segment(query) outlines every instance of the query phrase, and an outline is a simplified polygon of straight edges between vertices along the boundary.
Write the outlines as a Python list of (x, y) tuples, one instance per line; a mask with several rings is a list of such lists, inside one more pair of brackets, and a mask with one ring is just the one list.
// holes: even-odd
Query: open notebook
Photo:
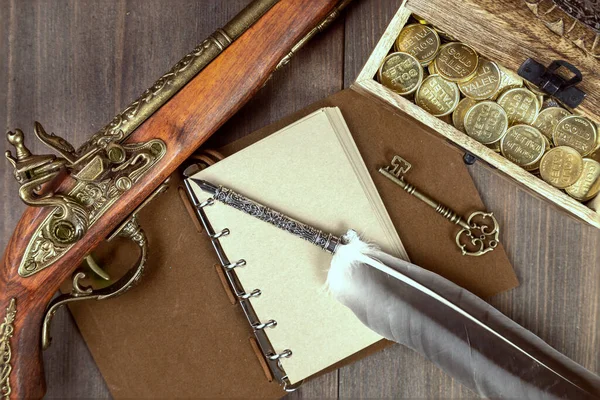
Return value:
[[(357, 230), (364, 238), (377, 244), (386, 251), (401, 257), (407, 257), (404, 249), (357, 148), (338, 108), (323, 108), (256, 143), (197, 173), (192, 177), (228, 187), (263, 204), (324, 231), (339, 235), (351, 228)], [(232, 271), (246, 294), (260, 288), (260, 296), (247, 299), (260, 322), (276, 321), (276, 326), (263, 329), (275, 355), (291, 349), (291, 356), (279, 359), (279, 365), (292, 385), (382, 339), (367, 328), (349, 311), (327, 293), (325, 283), (331, 255), (311, 244), (228, 206), (217, 202), (202, 209), (214, 231), (229, 230), (229, 234), (217, 240), (231, 263), (243, 259), (247, 264)], [(208, 195), (199, 189), (190, 178), (188, 182), (199, 202), (207, 201)]]

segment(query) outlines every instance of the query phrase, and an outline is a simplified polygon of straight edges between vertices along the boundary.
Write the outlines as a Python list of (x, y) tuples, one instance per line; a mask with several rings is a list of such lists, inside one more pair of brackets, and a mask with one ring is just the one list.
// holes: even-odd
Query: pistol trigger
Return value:
[[(90, 287), (82, 286), (81, 280), (87, 277), (84, 271), (76, 271), (73, 277), (71, 292), (54, 298), (48, 305), (46, 309), (42, 326), (42, 348), (46, 349), (50, 346), (51, 340), (50, 332), (52, 319), (57, 310), (63, 305), (74, 302), (89, 300), (102, 300), (117, 297), (130, 289), (140, 280), (145, 268), (148, 255), (148, 245), (146, 236), (137, 220), (137, 213), (157, 195), (163, 192), (169, 187), (166, 180), (145, 200), (134, 211), (106, 240), (109, 241), (118, 236), (130, 239), (138, 245), (140, 252), (139, 258), (135, 265), (131, 268), (120, 278), (115, 282), (106, 287), (95, 290)], [(90, 254), (84, 258), (91, 270), (103, 279), (110, 279), (109, 275), (98, 265)]]
[(110, 275), (99, 266), (93, 257), (92, 254), (88, 254), (84, 259), (90, 269), (99, 277), (107, 281), (111, 280), (110, 279)]

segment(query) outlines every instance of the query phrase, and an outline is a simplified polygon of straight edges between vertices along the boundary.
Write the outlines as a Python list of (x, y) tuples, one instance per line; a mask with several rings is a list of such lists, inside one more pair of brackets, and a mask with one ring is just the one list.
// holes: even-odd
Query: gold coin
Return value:
[(570, 115), (568, 111), (562, 108), (558, 107), (551, 107), (543, 110), (539, 113), (534, 122), (533, 126), (539, 129), (548, 139), (552, 140), (552, 136), (555, 128), (558, 123), (564, 118)]
[(454, 111), (460, 99), (460, 95), (458, 87), (455, 83), (448, 81), (437, 75), (431, 75), (424, 79), (415, 96), (415, 103), (434, 116), (444, 116), (449, 114)]
[(432, 62), (428, 64), (427, 68), (430, 75), (437, 74), (436, 70), (435, 69), (435, 64), (436, 63)]
[(501, 155), (501, 150), (500, 145), (501, 141), (500, 141), (493, 143), (485, 146), (497, 153), (500, 153)]
[(428, 26), (417, 23), (405, 26), (400, 33), (395, 43), (395, 51), (409, 53), (419, 61), (422, 65), (426, 65), (432, 61), (436, 56), (441, 44), (440, 38), (435, 30)]
[(569, 146), (575, 149), (583, 156), (591, 154), (595, 149), (597, 145), (597, 135), (596, 126), (586, 118), (579, 116), (571, 115), (560, 120), (553, 132), (553, 141), (556, 146)]
[[(537, 162), (528, 166), (523, 166), (524, 169), (532, 173), (537, 174), (539, 173), (539, 169), (542, 157)], [(545, 144), (544, 153), (544, 154), (548, 151), (549, 151), (551, 147), (551, 143), (549, 139), (547, 137), (543, 136)]]
[(523, 80), (526, 87), (534, 93), (535, 95), (540, 96), (544, 96), (545, 94), (545, 92), (544, 92), (535, 85), (532, 83), (526, 80)]
[(541, 159), (544, 154), (546, 144), (543, 135), (537, 129), (527, 125), (516, 125), (508, 129), (501, 141), (501, 152), (504, 157), (516, 164), (522, 167), (532, 167)]
[(506, 113), (500, 105), (492, 101), (483, 101), (471, 107), (466, 113), (464, 119), (464, 124), (466, 132), (469, 136), (481, 143), (488, 145), (500, 141), (506, 132), (508, 127), (508, 119)]
[(500, 86), (501, 78), (501, 74), (497, 64), (489, 60), (480, 58), (476, 72), (474, 77), (468, 81), (459, 83), (459, 88), (462, 94), (475, 100), (484, 100), (493, 97), (497, 92)]
[(406, 53), (397, 52), (389, 55), (385, 58), (378, 72), (378, 80), (385, 86), (391, 89), (395, 92), (401, 95), (407, 95), (414, 92), (422, 82), (423, 78), (423, 69), (419, 62), (412, 56)]
[(517, 74), (513, 72), (502, 66), (499, 66), (501, 77), (500, 85), (497, 93), (501, 93), (509, 89), (518, 88), (523, 86), (523, 79)]
[(596, 149), (595, 147), (594, 152), (598, 151), (600, 148), (600, 124), (596, 124), (595, 126), (596, 128), (597, 138)]
[(550, 139), (548, 137), (544, 136), (545, 144), (545, 152), (551, 149), (552, 147), (552, 143)]
[(590, 200), (600, 193), (600, 163), (594, 160), (587, 158), (583, 158), (583, 173), (576, 183), (566, 188), (565, 191), (572, 197), (580, 201), (586, 201)]
[(539, 95), (537, 96), (536, 96), (540, 109), (540, 111), (543, 106), (544, 100), (544, 96), (540, 95)]
[(412, 16), (415, 20), (421, 24), (426, 25), (430, 24), (423, 18), (416, 14), (412, 14)]
[(450, 42), (440, 49), (439, 53), (435, 59), (435, 68), (439, 75), (448, 80), (455, 82), (470, 80), (477, 70), (479, 58), (476, 52), (468, 45), (458, 42)]
[(497, 102), (502, 106), (507, 113), (510, 125), (525, 124), (531, 125), (535, 120), (539, 112), (540, 106), (535, 95), (529, 90), (522, 88), (516, 88), (505, 91), (499, 98)]
[[(523, 169), (532, 173), (533, 174), (539, 174), (540, 170), (540, 164), (542, 161), (541, 157), (537, 162), (533, 163), (534, 164), (524, 166)], [(544, 155), (551, 148), (550, 141), (548, 138), (542, 134), (542, 136), (544, 136)]]
[(452, 122), (454, 126), (462, 132), (466, 133), (464, 125), (464, 118), (468, 110), (478, 102), (474, 100), (469, 98), (463, 98), (458, 104), (452, 115)]
[(543, 180), (555, 187), (562, 189), (566, 188), (576, 183), (583, 173), (583, 160), (580, 154), (573, 148), (566, 146), (560, 146), (552, 149), (543, 156), (540, 166), (540, 175)]

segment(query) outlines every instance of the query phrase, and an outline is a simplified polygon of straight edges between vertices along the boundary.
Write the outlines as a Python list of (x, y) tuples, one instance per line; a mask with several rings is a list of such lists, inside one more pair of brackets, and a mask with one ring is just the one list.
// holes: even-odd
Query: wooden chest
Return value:
[[(431, 25), (475, 49), (480, 55), (515, 73), (528, 57), (546, 65), (555, 60), (564, 60), (576, 66), (583, 73), (583, 80), (578, 86), (588, 95), (572, 113), (586, 117), (598, 126), (600, 119), (600, 37), (591, 27), (574, 33), (575, 29), (584, 29), (566, 14), (558, 9), (551, 0), (505, 0), (495, 1), (407, 0), (400, 7), (367, 62), (353, 86), (355, 90), (374, 97), (399, 112), (408, 114), (425, 125), (430, 126), (448, 141), (502, 172), (542, 198), (574, 216), (600, 229), (600, 196), (586, 204), (580, 202), (505, 158), (501, 155), (455, 128), (452, 123), (433, 116), (409, 99), (398, 94), (378, 82), (377, 73), (385, 57), (393, 51), (394, 43), (402, 29), (417, 15)], [(600, 161), (600, 152), (596, 151), (590, 157)]]

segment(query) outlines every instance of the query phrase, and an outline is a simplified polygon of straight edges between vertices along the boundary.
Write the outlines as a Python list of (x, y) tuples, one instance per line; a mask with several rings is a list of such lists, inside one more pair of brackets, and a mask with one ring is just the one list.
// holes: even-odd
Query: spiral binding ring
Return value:
[(216, 233), (203, 208), (215, 204), (214, 198), (209, 198), (202, 202), (197, 198), (189, 180), (185, 179), (184, 184), (189, 198), (195, 209), (195, 216), (201, 223), (208, 235), (222, 267), (226, 278), (233, 291), (239, 300), (239, 304), (248, 322), (253, 329), (254, 336), (264, 358), (274, 378), (281, 384), (286, 392), (292, 392), (300, 386), (302, 382), (291, 384), (287, 375), (281, 364), (280, 359), (289, 357), (293, 354), (289, 348), (278, 354), (273, 347), (264, 328), (274, 327), (278, 324), (274, 319), (262, 323), (252, 305), (252, 299), (261, 295), (261, 289), (255, 289), (248, 293), (244, 289), (236, 274), (235, 268), (246, 266), (246, 260), (242, 259), (235, 262), (230, 261), (224, 251), (219, 238), (231, 234), (228, 228)]
[(267, 355), (267, 358), (274, 361), (283, 358), (288, 358), (292, 355), (292, 351), (289, 349), (285, 349), (283, 352), (279, 353), (271, 353)]
[(242, 299), (247, 299), (260, 296), (262, 293), (260, 289), (254, 289), (253, 291), (249, 293), (245, 293), (239, 294), (238, 297)]
[(274, 327), (278, 324), (277, 323), (275, 320), (272, 319), (264, 323), (253, 324), (252, 327), (256, 330), (264, 330), (265, 328)]
[(234, 263), (231, 263), (224, 265), (224, 268), (228, 269), (226, 270), (231, 270), (238, 267), (242, 267), (246, 265), (246, 261), (243, 259), (241, 259)]
[(226, 228), (222, 230), (221, 231), (211, 235), (208, 235), (213, 239), (217, 239), (221, 237), (226, 236), (230, 234), (230, 230), (227, 228)]

